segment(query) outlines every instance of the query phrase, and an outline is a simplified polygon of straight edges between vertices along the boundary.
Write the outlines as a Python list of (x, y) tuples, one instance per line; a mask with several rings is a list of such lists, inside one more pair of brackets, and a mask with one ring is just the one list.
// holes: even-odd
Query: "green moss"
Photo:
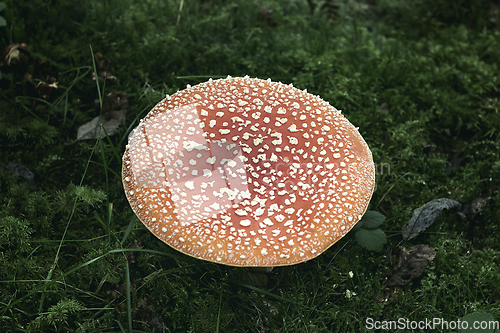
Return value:
[(30, 323), (28, 327), (28, 331), (33, 331), (38, 332), (41, 330), (53, 329), (57, 331), (65, 330), (71, 328), (75, 329), (79, 326), (70, 323), (70, 316), (78, 312), (82, 311), (86, 309), (83, 305), (78, 302), (74, 300), (63, 300), (54, 305), (49, 308), (48, 312), (40, 314), (35, 320)]
[[(8, 216), (0, 220), (0, 248), (4, 248), (9, 254), (11, 253), (13, 254), (18, 251), (23, 252), (27, 252), (32, 248), (30, 243), (32, 230), (29, 225), (26, 221), (22, 221), (12, 216)], [(14, 258), (10, 258), (11, 260)]]
[[(57, 95), (49, 101), (36, 101), (18, 70), (2, 67), (0, 82), (0, 264), (0, 331), (128, 331), (130, 322), (134, 330), (184, 332), (331, 332), (365, 331), (366, 318), (381, 320), (441, 318), (455, 320), (473, 312), (486, 312), (500, 319), (499, 285), (500, 145), (499, 87), (500, 35), (494, 1), (386, 1), (350, 0), (336, 1), (338, 9), (321, 0), (312, 11), (307, 1), (184, 1), (180, 11), (180, 1), (145, 0), (65, 1), (7, 1), (2, 14), (9, 26), (0, 27), (2, 45), (25, 42), (32, 53), (26, 69), (38, 73), (38, 62), (49, 57), (59, 73)], [(339, 109), (360, 131), (372, 150), (377, 167), (377, 186), (370, 208), (387, 216), (381, 227), (389, 237), (383, 253), (402, 245), (430, 244), (437, 254), (422, 276), (401, 288), (385, 289), (383, 282), (392, 272), (385, 255), (360, 248), (352, 232), (319, 257), (297, 266), (276, 268), (261, 281), (249, 270), (206, 263), (178, 253), (152, 236), (134, 217), (120, 184), (121, 157), (130, 129), (162, 98), (190, 84), (228, 75), (272, 78), (319, 95)], [(98, 96), (91, 74), (93, 65), (89, 47), (111, 59), (110, 71), (118, 80), (115, 86), (108, 82), (104, 92), (125, 91), (131, 108), (127, 112), (127, 122), (120, 132), (105, 140), (73, 142), (79, 127), (99, 115)], [(433, 226), (409, 242), (401, 243), (401, 226), (408, 221), (414, 209), (431, 200), (446, 196), (466, 205), (477, 198), (490, 198), (482, 211), (462, 219), (453, 212), (443, 213)], [(9, 162), (19, 163), (34, 173), (31, 181), (9, 171)], [(47, 79), (36, 73), (34, 83)]]

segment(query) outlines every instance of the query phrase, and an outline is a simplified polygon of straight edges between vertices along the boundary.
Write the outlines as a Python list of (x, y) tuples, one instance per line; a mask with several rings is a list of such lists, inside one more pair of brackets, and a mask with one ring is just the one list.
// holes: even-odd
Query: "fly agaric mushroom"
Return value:
[(285, 84), (260, 79), (228, 77), (199, 84), (168, 96), (155, 106), (132, 133), (124, 154), (122, 174), (125, 192), (133, 210), (146, 227), (158, 238), (179, 251), (197, 258), (233, 266), (279, 266), (295, 264), (318, 256), (341, 238), (359, 221), (366, 210), (374, 189), (375, 175), (371, 152), (357, 129), (336, 109), (318, 97)]

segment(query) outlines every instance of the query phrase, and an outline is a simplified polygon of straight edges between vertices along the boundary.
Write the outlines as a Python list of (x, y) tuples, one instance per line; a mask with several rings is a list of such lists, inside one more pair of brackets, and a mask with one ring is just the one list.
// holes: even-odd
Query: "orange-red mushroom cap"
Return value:
[(167, 244), (183, 253), (205, 260), (235, 266), (277, 266), (295, 264), (316, 257), (345, 235), (363, 217), (373, 192), (375, 181), (375, 170), (370, 150), (357, 129), (336, 109), (318, 97), (285, 84), (259, 79), (229, 77), (225, 79), (208, 81), (178, 92), (158, 103), (140, 123), (131, 135), (123, 157), (122, 175), (126, 195), (134, 212), (152, 233)]

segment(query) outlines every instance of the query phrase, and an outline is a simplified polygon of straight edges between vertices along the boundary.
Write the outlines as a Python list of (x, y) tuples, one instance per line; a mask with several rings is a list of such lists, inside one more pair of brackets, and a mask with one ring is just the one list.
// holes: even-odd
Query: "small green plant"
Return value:
[(50, 307), (47, 312), (42, 313), (34, 320), (29, 324), (28, 328), (32, 331), (44, 329), (49, 329), (49, 327), (53, 327), (57, 331), (61, 331), (68, 330), (72, 326), (68, 320), (70, 316), (78, 312), (82, 311), (86, 309), (82, 304), (75, 300), (69, 299), (65, 299), (60, 301), (55, 305)]
[(4, 250), (8, 248), (15, 249), (20, 252), (26, 252), (31, 249), (30, 241), (32, 240), (30, 236), (33, 231), (30, 227), (27, 221), (17, 218), (13, 216), (7, 216), (0, 219), (0, 250)]
[[(470, 333), (477, 332), (492, 333), (499, 332), (498, 321), (496, 321), (493, 315), (489, 313), (481, 312), (474, 312), (468, 314), (461, 318), (462, 323), (459, 331), (461, 333)], [(479, 324), (480, 326), (476, 326)]]
[(378, 227), (385, 221), (385, 216), (377, 212), (373, 211), (367, 211), (362, 218), (357, 224), (354, 228), (355, 232), (355, 236), (357, 241), (359, 245), (369, 250), (378, 252), (382, 251), (383, 247), (387, 242), (387, 237), (384, 231)]
[(85, 203), (90, 207), (90, 206), (94, 207), (98, 204), (105, 200), (106, 196), (104, 192), (99, 190), (95, 190), (90, 188), (87, 186), (77, 186), (75, 189), (75, 194), (77, 198)]

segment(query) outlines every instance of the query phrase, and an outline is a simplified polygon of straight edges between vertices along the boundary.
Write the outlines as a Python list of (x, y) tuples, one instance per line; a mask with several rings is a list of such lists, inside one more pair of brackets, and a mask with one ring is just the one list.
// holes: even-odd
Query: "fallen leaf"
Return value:
[(435, 257), (436, 253), (434, 249), (428, 245), (422, 244), (413, 246), (408, 249), (401, 247), (398, 248), (396, 255), (398, 264), (391, 273), (385, 284), (386, 287), (403, 286), (409, 283), (422, 275), (428, 265)]
[[(94, 139), (98, 137), (105, 139), (106, 135), (111, 136), (117, 133), (121, 124), (125, 123), (126, 113), (130, 107), (127, 98), (126, 93), (117, 92), (113, 91), (113, 92), (106, 94), (103, 99), (102, 111), (102, 115), (94, 118), (89, 122), (81, 126), (78, 130), (76, 141)], [(101, 123), (104, 129), (103, 131), (101, 128)], [(98, 105), (98, 101), (96, 101), (96, 105)]]
[(121, 124), (125, 122), (126, 110), (119, 111), (113, 111), (109, 112), (104, 115), (96, 117), (89, 122), (81, 126), (78, 130), (76, 141), (86, 140), (100, 138), (105, 138), (107, 134), (107, 136), (111, 136), (117, 133)]
[(460, 208), (461, 204), (454, 200), (445, 198), (440, 198), (431, 201), (418, 208), (414, 210), (413, 215), (409, 222), (402, 227), (402, 231), (403, 239), (408, 240), (413, 238), (433, 224), (442, 211), (446, 209), (447, 210), (454, 208)]
[[(106, 71), (101, 71), (103, 72), (99, 72), (97, 78), (100, 86), (103, 86), (105, 82), (109, 85), (111, 84), (115, 84), (117, 81), (117, 77)], [(95, 75), (96, 74), (92, 73), (92, 80), (95, 81), (96, 79)]]
[[(113, 91), (105, 95), (103, 99), (102, 113), (105, 114), (111, 111), (119, 111), (124, 110), (126, 111), (130, 109), (126, 93)], [(97, 100), (96, 105), (100, 102)]]
[(36, 85), (35, 89), (37, 93), (40, 98), (47, 101), (52, 100), (53, 94), (58, 88), (57, 82), (52, 82), (50, 83), (41, 81)]
[(486, 198), (477, 198), (473, 200), (473, 201), (466, 205), (462, 211), (458, 212), (458, 214), (461, 218), (465, 220), (468, 216), (472, 219), (473, 219), (475, 215), (482, 212), (486, 206), (487, 202), (492, 198), (488, 197)]
[(29, 58), (31, 58), (31, 54), (26, 44), (24, 43), (18, 43), (16, 44), (11, 44), (5, 47), (2, 52), (0, 58), (0, 67), (6, 66), (12, 68), (14, 68), (23, 72), (27, 72), (27, 63)]
[[(95, 53), (95, 59), (98, 65), (97, 79), (100, 86), (103, 86), (105, 82), (109, 85), (115, 84), (117, 81), (117, 77), (111, 74), (110, 69), (111, 71), (111, 62), (109, 59), (99, 52)], [(96, 77), (95, 73), (92, 73), (92, 80), (95, 81)]]
[(24, 179), (20, 184), (30, 189), (36, 189), (35, 175), (34, 174), (29, 168), (22, 164), (13, 162), (9, 162), (7, 165), (8, 170), (13, 174)]

